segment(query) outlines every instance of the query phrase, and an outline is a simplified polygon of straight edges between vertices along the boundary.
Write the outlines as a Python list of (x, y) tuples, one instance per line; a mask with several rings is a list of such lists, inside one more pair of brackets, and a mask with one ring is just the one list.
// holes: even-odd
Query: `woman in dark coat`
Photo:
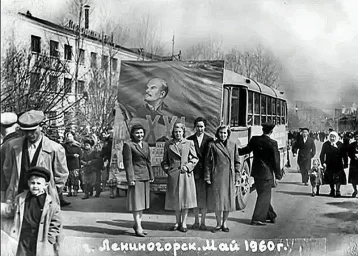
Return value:
[(357, 195), (358, 174), (358, 131), (356, 131), (354, 135), (355, 139), (355, 141), (350, 144), (348, 148), (348, 155), (350, 159), (350, 165), (348, 182), (352, 184), (354, 191), (352, 195), (352, 197), (356, 197)]
[(125, 142), (123, 148), (123, 153), (124, 168), (125, 168), (128, 185), (127, 200), (127, 209), (132, 212), (135, 224), (133, 226), (136, 236), (143, 237), (147, 233), (143, 231), (141, 223), (143, 210), (149, 209), (150, 203), (150, 182), (154, 181), (151, 163), (150, 149), (148, 143), (144, 141), (145, 129), (139, 124), (135, 124), (131, 129), (130, 134), (131, 142)]
[(187, 232), (187, 218), (189, 209), (197, 207), (196, 190), (193, 170), (198, 161), (193, 141), (185, 139), (185, 128), (183, 123), (176, 123), (173, 128), (172, 135), (173, 139), (165, 143), (163, 160), (161, 164), (163, 169), (168, 174), (167, 188), (166, 192), (165, 205), (165, 210), (175, 210), (176, 222), (172, 229), (173, 230), (178, 230), (182, 232)]
[[(342, 142), (338, 141), (339, 137), (336, 132), (332, 131), (329, 135), (328, 141), (323, 144), (320, 156), (320, 160), (322, 164), (325, 169), (324, 176), (324, 182), (330, 185), (331, 191), (329, 195), (339, 197), (341, 196), (340, 191), (340, 185), (347, 185), (347, 179), (344, 171), (344, 167), (348, 166), (348, 159)], [(336, 192), (334, 189), (334, 185), (336, 185)]]
[[(77, 196), (77, 195), (79, 188), (80, 165), (80, 161), (82, 156), (82, 151), (78, 142), (74, 140), (74, 134), (71, 132), (67, 132), (64, 137), (65, 141), (65, 144), (63, 144), (64, 150), (65, 148), (67, 162), (67, 166), (69, 170), (69, 175), (67, 183), (68, 187), (68, 197), (73, 196)], [(73, 189), (73, 194), (72, 191), (72, 187)]]
[[(223, 125), (218, 128), (216, 132), (216, 136), (217, 140), (211, 143), (210, 143), (207, 157), (205, 159), (205, 181), (209, 184), (208, 189), (208, 196), (207, 207), (209, 211), (215, 211), (217, 224), (215, 228), (212, 232), (218, 232), (220, 229), (225, 232), (230, 232), (227, 223), (229, 212), (236, 211), (235, 198), (235, 189), (236, 181), (239, 180), (240, 172), (240, 165), (237, 145), (228, 139), (231, 132), (228, 126)], [(223, 219), (221, 219), (221, 215), (223, 215)]]

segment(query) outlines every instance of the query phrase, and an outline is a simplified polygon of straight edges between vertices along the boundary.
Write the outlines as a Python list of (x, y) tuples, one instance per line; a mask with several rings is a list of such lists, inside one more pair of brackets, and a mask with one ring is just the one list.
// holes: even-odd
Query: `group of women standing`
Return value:
[(339, 137), (336, 132), (332, 131), (329, 135), (327, 141), (323, 144), (322, 149), (320, 156), (320, 160), (325, 170), (323, 179), (325, 184), (329, 184), (331, 189), (330, 196), (341, 197), (340, 189), (341, 185), (347, 185), (347, 179), (345, 174), (344, 169), (348, 167), (348, 156), (350, 159), (350, 166), (349, 173), (348, 182), (352, 184), (353, 188), (353, 192), (352, 197), (357, 197), (358, 171), (358, 131), (356, 131), (354, 135), (356, 141), (352, 142), (346, 149), (341, 141), (339, 141)]
[[(177, 123), (173, 126), (172, 135), (172, 139), (165, 143), (163, 160), (161, 165), (164, 171), (168, 175), (165, 205), (165, 209), (175, 211), (176, 221), (171, 230), (178, 230), (182, 232), (188, 232), (187, 219), (189, 209), (197, 207), (198, 201), (193, 170), (199, 160), (193, 140), (185, 139), (185, 126), (181, 123)], [(227, 223), (228, 217), (230, 212), (235, 210), (235, 184), (238, 179), (239, 173), (239, 169), (238, 150), (236, 145), (228, 140), (230, 134), (230, 130), (228, 126), (221, 126), (217, 129), (216, 136), (217, 140), (210, 143), (208, 149), (207, 156), (202, 164), (205, 168), (205, 174), (203, 178), (207, 186), (207, 194), (210, 199), (205, 202), (207, 206), (207, 210), (215, 212), (217, 223), (216, 227), (211, 231), (214, 232), (221, 230), (225, 232), (230, 232)], [(124, 144), (123, 151), (124, 166), (126, 171), (129, 187), (127, 197), (127, 209), (133, 213), (135, 223), (133, 227), (136, 235), (142, 237), (147, 234), (143, 229), (141, 222), (143, 210), (148, 209), (149, 205), (150, 182), (154, 180), (150, 159), (150, 152), (148, 144), (144, 141), (145, 133), (145, 129), (140, 125), (132, 125), (130, 133), (131, 141)]]

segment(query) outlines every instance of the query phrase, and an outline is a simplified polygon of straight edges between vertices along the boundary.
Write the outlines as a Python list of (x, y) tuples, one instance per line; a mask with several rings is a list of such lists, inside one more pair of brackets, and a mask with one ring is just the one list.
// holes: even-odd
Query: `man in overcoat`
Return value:
[[(186, 139), (193, 141), (198, 159), (199, 159), (193, 171), (195, 180), (196, 192), (198, 208), (194, 208), (195, 221), (192, 227), (194, 229), (206, 230), (205, 220), (206, 216), (207, 208), (206, 204), (207, 198), (207, 184), (204, 179), (205, 167), (204, 169), (205, 160), (205, 156), (207, 155), (209, 143), (213, 141), (213, 138), (205, 134), (205, 129), (207, 122), (203, 117), (197, 117), (194, 122), (194, 126), (197, 132)], [(201, 214), (201, 222), (199, 225), (199, 210)]]
[(307, 128), (302, 128), (302, 136), (299, 137), (297, 141), (293, 146), (293, 157), (297, 157), (296, 156), (298, 150), (298, 157), (297, 162), (299, 166), (302, 177), (302, 183), (308, 187), (308, 183), (309, 177), (308, 173), (311, 168), (311, 159), (315, 156), (316, 152), (316, 149), (314, 139), (312, 139), (309, 135), (309, 129)]
[(49, 193), (60, 205), (60, 200), (59, 193), (61, 193), (67, 179), (69, 172), (67, 166), (65, 151), (62, 146), (46, 137), (41, 131), (40, 124), (44, 120), (44, 115), (42, 111), (31, 110), (21, 115), (18, 121), (20, 128), (25, 135), (19, 138), (11, 140), (8, 145), (3, 168), (5, 173), (11, 173), (11, 179), (6, 194), (6, 200), (12, 202), (18, 194), (28, 189), (26, 177), (28, 169), (33, 166), (39, 166), (50, 170), (51, 174), (49, 189)]
[(254, 212), (252, 218), (251, 225), (266, 225), (266, 222), (275, 223), (277, 216), (271, 204), (271, 190), (274, 185), (274, 176), (278, 179), (283, 178), (280, 169), (280, 158), (277, 141), (270, 138), (275, 125), (271, 123), (264, 123), (262, 126), (263, 135), (259, 136), (253, 136), (250, 140), (247, 146), (239, 150), (240, 155), (248, 154), (252, 152), (254, 156), (252, 166), (252, 171), (251, 175), (253, 176), (257, 193), (258, 194)]

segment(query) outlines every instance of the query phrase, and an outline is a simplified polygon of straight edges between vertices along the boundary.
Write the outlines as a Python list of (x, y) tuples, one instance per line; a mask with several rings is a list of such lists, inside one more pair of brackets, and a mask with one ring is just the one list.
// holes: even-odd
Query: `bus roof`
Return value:
[(224, 68), (223, 83), (224, 84), (237, 85), (246, 87), (250, 90), (258, 92), (266, 95), (284, 100), (286, 100), (284, 96), (284, 92), (282, 92), (258, 82), (252, 79), (247, 78), (239, 74), (229, 70), (225, 69)]

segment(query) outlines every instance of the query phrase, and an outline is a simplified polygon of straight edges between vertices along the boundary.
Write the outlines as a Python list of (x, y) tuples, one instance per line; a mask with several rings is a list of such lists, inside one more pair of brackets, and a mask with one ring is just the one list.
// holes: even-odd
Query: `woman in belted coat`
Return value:
[(229, 212), (236, 211), (235, 196), (235, 186), (240, 176), (240, 165), (237, 145), (229, 140), (230, 132), (230, 127), (223, 125), (216, 130), (216, 135), (217, 140), (209, 144), (208, 156), (205, 159), (205, 175), (204, 180), (209, 184), (208, 189), (208, 196), (207, 207), (209, 211), (215, 211), (217, 226), (211, 231), (214, 233), (220, 230), (226, 232), (230, 232), (227, 223)]
[(172, 133), (172, 137), (173, 139), (165, 143), (162, 165), (163, 170), (167, 173), (168, 177), (165, 204), (165, 210), (175, 210), (176, 222), (172, 229), (173, 230), (178, 230), (182, 232), (187, 232), (187, 218), (189, 209), (197, 207), (196, 190), (194, 176), (192, 172), (198, 161), (193, 141), (188, 140), (184, 138), (185, 134), (185, 128), (183, 123), (176, 123), (173, 128)]
[(143, 140), (145, 135), (145, 130), (141, 124), (134, 124), (131, 129), (130, 134), (131, 142), (125, 142), (123, 148), (123, 158), (125, 171), (128, 184), (127, 201), (127, 209), (133, 213), (134, 223), (135, 221), (133, 228), (137, 236), (142, 237), (147, 233), (143, 231), (141, 223), (143, 210), (149, 209), (150, 203), (150, 182), (154, 181), (151, 163), (150, 149), (148, 143)]

